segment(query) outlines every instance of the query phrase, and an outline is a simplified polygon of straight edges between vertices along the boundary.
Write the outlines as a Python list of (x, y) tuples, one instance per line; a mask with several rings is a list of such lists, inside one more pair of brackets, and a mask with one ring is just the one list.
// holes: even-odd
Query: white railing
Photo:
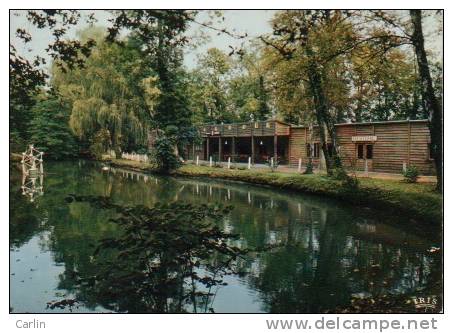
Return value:
[(147, 163), (149, 160), (148, 155), (146, 154), (127, 153), (125, 153), (123, 152), (121, 156), (124, 159), (130, 160)]

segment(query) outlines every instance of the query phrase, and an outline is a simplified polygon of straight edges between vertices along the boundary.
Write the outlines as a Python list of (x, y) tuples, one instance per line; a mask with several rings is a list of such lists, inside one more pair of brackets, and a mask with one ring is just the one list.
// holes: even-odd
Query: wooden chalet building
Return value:
[[(250, 156), (252, 164), (264, 163), (271, 157), (277, 158), (280, 165), (285, 165), (297, 168), (300, 158), (303, 166), (307, 164), (310, 151), (314, 166), (322, 168), (324, 164), (322, 150), (320, 146), (318, 127), (297, 126), (275, 120), (247, 123), (217, 124), (206, 124), (198, 127), (199, 133), (203, 143), (199, 145), (194, 144), (188, 147), (185, 153), (187, 159), (196, 159), (196, 155), (201, 160), (207, 160), (211, 157), (216, 161), (227, 161), (230, 157), (232, 162), (242, 162), (247, 163)], [(345, 167), (364, 171), (366, 163), (368, 171), (380, 172), (401, 173), (403, 166), (415, 165), (422, 174), (435, 174), (433, 161), (430, 155), (430, 137), (427, 120), (407, 120), (405, 121), (385, 121), (361, 123), (349, 123), (337, 124), (337, 139), (341, 158)]]

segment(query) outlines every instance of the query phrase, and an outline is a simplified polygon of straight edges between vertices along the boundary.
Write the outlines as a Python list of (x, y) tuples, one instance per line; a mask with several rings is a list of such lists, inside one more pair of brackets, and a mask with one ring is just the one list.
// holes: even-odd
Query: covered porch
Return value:
[(220, 136), (216, 137), (208, 137), (203, 139), (202, 153), (198, 157), (203, 160), (209, 160), (211, 156), (214, 162), (227, 162), (229, 158), (232, 163), (248, 163), (250, 157), (252, 164), (265, 164), (272, 157), (280, 162), (278, 164), (285, 165), (289, 163), (289, 136), (264, 136), (242, 137), (225, 137)]

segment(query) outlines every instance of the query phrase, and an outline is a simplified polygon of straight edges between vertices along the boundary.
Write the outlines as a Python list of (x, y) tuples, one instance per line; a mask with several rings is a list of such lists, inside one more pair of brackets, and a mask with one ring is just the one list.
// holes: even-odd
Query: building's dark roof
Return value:
[[(334, 125), (336, 126), (365, 125), (383, 124), (400, 123), (409, 123), (407, 122), (414, 123), (421, 123), (428, 122), (428, 120), (427, 119), (424, 119), (420, 120), (396, 120), (382, 121), (362, 122), (341, 123), (338, 123)], [(305, 128), (310, 126), (304, 125), (291, 125), (292, 128)], [(315, 127), (318, 125), (314, 125)]]
[[(307, 125), (298, 125), (290, 124), (279, 120), (271, 119), (267, 119), (269, 120), (259, 121), (242, 122), (226, 123), (203, 123), (196, 126), (200, 126), (198, 127), (205, 126), (213, 126), (230, 125), (237, 124), (235, 125), (244, 124), (252, 124), (258, 122), (277, 122), (281, 124), (289, 126), (293, 128), (303, 128), (310, 127)], [(359, 125), (369, 125), (378, 124), (401, 123), (407, 123), (428, 122), (428, 119), (423, 119), (419, 120), (396, 120), (380, 121), (362, 122), (340, 123), (335, 124), (335, 126)], [(312, 125), (316, 127), (318, 125)]]

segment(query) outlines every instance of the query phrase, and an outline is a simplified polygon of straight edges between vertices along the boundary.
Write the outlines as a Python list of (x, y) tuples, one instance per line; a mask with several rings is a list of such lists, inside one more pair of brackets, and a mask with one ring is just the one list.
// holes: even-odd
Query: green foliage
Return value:
[(358, 188), (359, 184), (357, 177), (355, 175), (353, 176), (348, 175), (348, 173), (342, 168), (333, 168), (329, 177), (335, 180), (340, 181), (342, 185), (345, 189), (349, 189), (353, 190)]
[[(230, 240), (238, 239), (238, 235), (222, 231), (214, 222), (221, 220), (231, 209), (217, 206), (197, 205), (176, 202), (163, 204), (158, 203), (152, 208), (142, 206), (126, 207), (114, 204), (107, 197), (73, 196), (66, 198), (67, 202), (88, 202), (96, 208), (113, 210), (116, 216), (111, 220), (121, 226), (121, 232), (117, 237), (101, 239), (93, 254), (93, 260), (97, 267), (97, 273), (93, 276), (83, 276), (79, 278), (80, 288), (88, 289), (91, 295), (95, 294), (109, 309), (119, 312), (149, 313), (154, 312), (186, 312), (186, 305), (192, 305), (195, 311), (212, 311), (209, 306), (217, 288), (227, 284), (223, 281), (225, 276), (237, 273), (235, 269), (238, 260), (249, 251), (232, 246)], [(111, 254), (112, 262), (105, 259), (107, 254)]]
[[(419, 74), (412, 54), (405, 49), (398, 49), (398, 45), (405, 45), (404, 41), (394, 35), (392, 24), (406, 30), (408, 23), (402, 24), (391, 13), (379, 14), (387, 17), (385, 23), (388, 30), (362, 24), (370, 28), (362, 31), (355, 22), (366, 22), (366, 13), (350, 13), (346, 15), (341, 11), (278, 11), (273, 20), (275, 35), (265, 37), (264, 57), (266, 66), (270, 68), (270, 76), (272, 80), (272, 105), (275, 105), (280, 116), (288, 121), (296, 123), (304, 123), (315, 119), (313, 115), (314, 107), (313, 91), (309, 83), (309, 69), (312, 65), (320, 71), (317, 79), (322, 86), (325, 96), (325, 102), (335, 122), (342, 122), (348, 119), (359, 121), (426, 118), (427, 114), (422, 105), (421, 96), (422, 92)], [(394, 44), (390, 48), (386, 43), (389, 38), (394, 38)], [(314, 61), (311, 65), (310, 58)]]
[(403, 175), (406, 182), (411, 183), (416, 183), (419, 177), (419, 172), (416, 166), (412, 165), (411, 165), (407, 167), (405, 171), (403, 171)]
[(102, 159), (102, 155), (106, 152), (111, 145), (111, 139), (109, 131), (106, 129), (100, 129), (94, 136), (90, 141), (91, 141), (90, 147), (90, 151), (94, 156), (97, 159)]
[(228, 87), (228, 78), (231, 71), (232, 62), (227, 55), (217, 48), (210, 48), (205, 55), (199, 58), (198, 65), (196, 69), (190, 73), (190, 81), (191, 107), (194, 111), (196, 120), (203, 122), (213, 122), (217, 123), (231, 121), (234, 119), (234, 115), (229, 107), (228, 97), (227, 93)]
[[(150, 116), (153, 101), (160, 94), (155, 87), (154, 73), (151, 68), (147, 66), (140, 54), (140, 49), (127, 39), (122, 46), (103, 41), (105, 33), (98, 28), (92, 28), (80, 33), (82, 39), (90, 37), (98, 40), (97, 45), (93, 50), (91, 56), (85, 60), (85, 68), (63, 71), (54, 62), (53, 69), (52, 84), (59, 92), (65, 101), (71, 105), (70, 127), (80, 140), (92, 143), (91, 148), (98, 149), (103, 147), (107, 149), (113, 148), (118, 152), (122, 150), (131, 150), (137, 146), (146, 143), (148, 130), (150, 126)], [(108, 140), (99, 141), (99, 133), (110, 135)], [(99, 155), (99, 151), (92, 151), (94, 155)]]
[(151, 156), (153, 161), (157, 167), (158, 171), (164, 173), (169, 173), (172, 171), (177, 169), (181, 165), (181, 161), (175, 152), (175, 138), (167, 134), (162, 134), (157, 137), (154, 143), (153, 148), (151, 152)]
[(312, 160), (310, 157), (309, 159), (304, 172), (302, 173), (307, 174), (313, 174), (313, 165)]
[(421, 104), (421, 90), (417, 70), (411, 58), (403, 51), (396, 49), (390, 50), (380, 57), (371, 57), (364, 59), (364, 54), (374, 54), (379, 53), (379, 45), (372, 46), (362, 46), (360, 55), (352, 57), (353, 68), (350, 74), (351, 82), (356, 88), (353, 93), (350, 105), (350, 111), (354, 116), (355, 121), (359, 122), (364, 121), (369, 121), (397, 119), (414, 119), (427, 118)]
[(20, 132), (15, 129), (11, 129), (9, 136), (10, 151), (13, 152), (19, 152), (23, 151), (25, 147), (27, 147), (28, 142), (29, 141), (24, 138)]
[(19, 55), (14, 47), (10, 44), (10, 54), (9, 77), (10, 82), (9, 89), (9, 115), (10, 137), (10, 150), (17, 152), (22, 151), (27, 144), (30, 137), (29, 129), (30, 123), (33, 118), (32, 106), (34, 105), (36, 96), (38, 95), (40, 89), (44, 84), (47, 75), (39, 69), (35, 68), (33, 64)]
[[(147, 29), (147, 36), (133, 34), (133, 39), (141, 49), (150, 50), (142, 54), (149, 67), (153, 69), (156, 76), (154, 90), (153, 106), (151, 113), (151, 127), (158, 133), (158, 139), (155, 146), (156, 151), (152, 152), (162, 172), (169, 172), (177, 168), (180, 163), (179, 152), (186, 148), (187, 143), (195, 141), (198, 133), (192, 123), (192, 111), (189, 106), (186, 74), (182, 65), (182, 50), (181, 46), (185, 43), (184, 39), (180, 39), (186, 27), (185, 22), (180, 22), (174, 26), (175, 22), (167, 22), (163, 14), (162, 19), (158, 19), (157, 25), (145, 23), (141, 28)], [(190, 14), (186, 13), (179, 18), (189, 19)], [(155, 39), (149, 38), (148, 34), (155, 35)], [(174, 19), (178, 18), (178, 13), (174, 12)], [(150, 96), (148, 88), (145, 93)]]
[(245, 49), (239, 58), (230, 57), (219, 49), (213, 48), (209, 49), (205, 55), (200, 57), (197, 68), (190, 73), (189, 80), (189, 93), (191, 97), (191, 107), (194, 113), (194, 122), (231, 122), (239, 120), (244, 121), (268, 119), (271, 115), (269, 90), (267, 82), (268, 69), (263, 63), (259, 46), (254, 44), (250, 50)]
[(78, 144), (70, 129), (68, 124), (69, 120), (69, 108), (62, 100), (55, 96), (51, 95), (41, 97), (32, 109), (33, 117), (31, 121), (29, 130), (30, 140), (36, 147), (44, 152), (46, 158), (55, 159), (57, 160), (71, 158), (78, 156), (79, 150)]
[[(10, 148), (14, 151), (21, 151), (30, 139), (29, 127), (33, 117), (32, 107), (38, 94), (46, 84), (46, 80), (49, 76), (45, 70), (46, 59), (40, 56), (40, 52), (35, 52), (36, 56), (32, 59), (21, 54), (14, 45), (10, 43), (9, 73), (10, 83), (9, 87), (10, 103), (9, 117), (10, 123)], [(46, 50), (50, 58), (64, 62), (70, 69), (83, 65), (83, 58), (89, 55), (94, 43), (91, 39), (84, 42), (68, 39), (66, 33), (70, 27), (79, 23), (80, 15), (77, 10), (29, 10), (25, 11), (14, 11), (15, 16), (25, 16), (29, 23), (34, 25), (38, 29), (49, 29), (53, 33)], [(14, 32), (16, 37), (23, 43), (28, 45), (27, 49), (31, 50), (33, 37), (30, 32), (21, 27)]]
[(271, 117), (271, 110), (270, 105), (273, 101), (271, 99), (270, 88), (271, 80), (270, 76), (271, 72), (270, 68), (266, 63), (262, 48), (259, 44), (255, 43), (248, 49), (244, 50), (235, 64), (238, 72), (230, 81), (229, 88), (229, 99), (230, 99), (239, 119), (243, 121), (258, 120), (265, 120)]

